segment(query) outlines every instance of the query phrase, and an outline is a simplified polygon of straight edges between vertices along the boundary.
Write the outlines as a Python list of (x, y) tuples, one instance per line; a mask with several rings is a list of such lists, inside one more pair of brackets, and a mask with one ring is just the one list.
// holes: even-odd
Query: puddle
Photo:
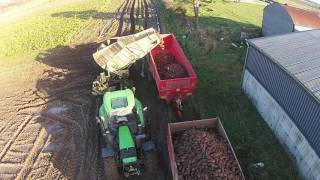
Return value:
[(56, 115), (59, 115), (64, 112), (68, 110), (69, 109), (65, 106), (60, 106), (62, 107), (53, 107), (48, 110), (48, 112)]

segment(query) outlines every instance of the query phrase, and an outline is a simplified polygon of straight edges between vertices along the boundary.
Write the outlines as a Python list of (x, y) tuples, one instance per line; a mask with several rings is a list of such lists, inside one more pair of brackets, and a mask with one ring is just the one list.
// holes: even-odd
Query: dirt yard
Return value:
[[(26, 60), (34, 57), (25, 57), (10, 61), (0, 61), (0, 68), (0, 114), (0, 179), (105, 179), (100, 156), (98, 130), (94, 118), (97, 107), (95, 100), (90, 91), (92, 82), (100, 70), (92, 59), (92, 54), (99, 44), (94, 41), (84, 44), (80, 44), (87, 41), (78, 36), (81, 42), (75, 41), (75, 45), (66, 46), (47, 50), (46, 52), (37, 55), (34, 61)], [(147, 0), (126, 0), (115, 14), (114, 19), (101, 30), (100, 36), (95, 39), (101, 41), (112, 36), (129, 34), (141, 30), (145, 27), (155, 26), (153, 15), (156, 11), (151, 8), (152, 4)], [(87, 26), (80, 34), (84, 37), (94, 31)], [(160, 172), (159, 179), (163, 178)]]
[(95, 49), (95, 44), (81, 45), (74, 48), (64, 47), (50, 51), (37, 57), (37, 61), (29, 64), (25, 64), (23, 59), (16, 62), (1, 65), (0, 86), (2, 87), (0, 91), (1, 105), (0, 112), (1, 116), (0, 127), (0, 179), (26, 179), (26, 178), (37, 179), (41, 178), (48, 179), (54, 179), (59, 177), (71, 179), (77, 179), (82, 178), (87, 179), (96, 177), (97, 171), (96, 165), (97, 159), (97, 137), (94, 131), (95, 125), (91, 118), (93, 115), (91, 112), (93, 108), (92, 99), (90, 92), (90, 83), (94, 76), (95, 69), (91, 58), (91, 54)]

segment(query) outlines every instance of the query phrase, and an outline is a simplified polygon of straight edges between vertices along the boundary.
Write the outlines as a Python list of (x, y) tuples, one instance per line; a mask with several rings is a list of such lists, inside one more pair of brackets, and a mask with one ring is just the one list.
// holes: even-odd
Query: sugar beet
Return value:
[(242, 179), (241, 173), (238, 166), (237, 162), (234, 157), (231, 150), (228, 145), (226, 141), (212, 129), (190, 129), (175, 135), (173, 141), (175, 153), (177, 167), (178, 169), (179, 179), (188, 180), (225, 179)]
[(187, 72), (183, 66), (177, 63), (174, 56), (168, 52), (164, 51), (160, 51), (155, 57), (154, 61), (156, 65), (160, 78), (161, 79), (165, 80), (166, 79), (170, 79), (179, 78), (188, 77), (188, 73)]

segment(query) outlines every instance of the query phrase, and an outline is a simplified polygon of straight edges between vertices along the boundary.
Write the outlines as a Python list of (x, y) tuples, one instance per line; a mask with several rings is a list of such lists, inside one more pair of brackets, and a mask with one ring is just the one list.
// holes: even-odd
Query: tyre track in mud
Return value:
[(25, 161), (25, 162), (22, 168), (17, 176), (17, 179), (26, 179), (26, 178), (30, 172), (33, 165), (36, 161), (43, 147), (47, 141), (48, 139), (48, 134), (45, 129), (41, 129), (41, 130), (29, 154)]
[(0, 149), (2, 149), (0, 153), (0, 163), (7, 152), (10, 148), (13, 143), (17, 138), (22, 131), (29, 122), (31, 121), (32, 117), (33, 116), (30, 116), (26, 118), (14, 133), (12, 137), (13, 138), (10, 138), (3, 148)]
[(135, 27), (136, 29), (135, 24), (135, 19), (138, 17), (135, 17), (134, 11), (135, 13), (136, 0), (132, 0), (132, 2), (131, 0), (132, 4), (130, 12), (130, 34), (136, 33), (135, 32)]
[(119, 32), (118, 36), (123, 36), (131, 34), (131, 26), (132, 28), (131, 20), (135, 20), (133, 19), (135, 18), (131, 19), (132, 15), (131, 16), (132, 8), (134, 8), (134, 0), (127, 0), (127, 4), (128, 3), (125, 9), (123, 9), (123, 11), (122, 15), (120, 19), (120, 25), (118, 31)]
[[(57, 63), (52, 66), (60, 66), (60, 64), (64, 64), (65, 68), (70, 70), (68, 74), (53, 71), (45, 72), (46, 78), (38, 84), (43, 87), (50, 87), (52, 86), (47, 86), (52, 75), (57, 76), (54, 90), (47, 89), (49, 93), (58, 98), (57, 105), (52, 108), (63, 107), (67, 109), (63, 114), (52, 113), (50, 108), (42, 114), (42, 116), (58, 124), (68, 131), (66, 131), (59, 137), (55, 137), (57, 145), (61, 149), (56, 152), (52, 158), (52, 162), (44, 176), (49, 179), (56, 178), (79, 179), (85, 178), (95, 179), (95, 168), (91, 163), (95, 159), (94, 155), (97, 150), (95, 142), (95, 137), (94, 130), (90, 124), (93, 123), (90, 118), (92, 116), (89, 111), (91, 108), (92, 101), (90, 91), (90, 86), (94, 76), (91, 72), (95, 72), (93, 68), (88, 68), (88, 61), (93, 62), (91, 57), (97, 45), (94, 44), (77, 47), (74, 49), (67, 49), (67, 52), (62, 51), (62, 52), (44, 59)], [(60, 77), (68, 78), (64, 80)], [(95, 152), (88, 152), (93, 150)], [(68, 62), (74, 62), (69, 64)]]
[[(16, 118), (21, 116), (21, 114), (27, 116), (24, 121), (20, 123), (13, 118), (10, 118), (11, 121), (15, 121), (15, 123), (20, 125), (17, 129), (11, 127), (9, 128), (4, 128), (1, 132), (1, 137), (11, 137), (7, 142), (0, 154), (0, 167), (2, 167), (0, 171), (0, 178), (2, 177), (8, 179), (16, 178), (19, 179), (25, 179), (32, 170), (33, 164), (35, 164), (40, 153), (43, 149), (44, 144), (48, 140), (48, 136), (46, 135), (47, 127), (42, 127), (42, 125), (37, 123), (40, 119), (45, 117), (41, 115), (37, 117), (29, 112), (36, 111), (42, 111), (38, 108), (48, 104), (50, 107), (51, 101), (44, 102), (40, 102), (36, 100), (40, 98), (29, 96), (25, 104), (23, 101), (13, 100), (15, 98), (9, 98), (13, 102), (11, 107), (7, 109), (16, 108)], [(72, 160), (73, 164), (72, 166), (77, 166), (79, 159), (83, 161), (79, 154), (78, 156)], [(70, 137), (82, 137), (77, 134), (73, 134), (75, 135), (70, 135)], [(22, 150), (19, 150), (19, 144), (24, 144)], [(72, 170), (69, 164), (65, 167)], [(75, 177), (74, 175), (70, 175), (71, 179)], [(9, 170), (5, 167), (11, 167), (9, 168), (14, 170)], [(10, 168), (12, 167), (21, 167), (19, 168)], [(17, 104), (13, 103), (15, 102), (20, 102)], [(65, 164), (65, 162), (61, 162), (61, 164)], [(76, 170), (74, 174), (78, 173)], [(65, 142), (64, 145), (69, 143)], [(56, 96), (55, 99), (59, 99)], [(74, 152), (78, 152), (75, 149)], [(18, 165), (22, 163), (22, 166)], [(78, 145), (74, 142), (72, 143)], [(61, 172), (61, 169), (58, 171)], [(53, 138), (51, 135), (51, 139)], [(68, 139), (67, 137), (64, 139)]]
[(120, 19), (123, 7), (124, 8), (125, 8), (127, 1), (124, 1), (118, 9), (113, 18), (111, 22), (112, 23), (106, 23), (105, 25), (101, 31), (98, 40), (99, 38), (99, 42), (101, 42), (112, 37), (116, 36), (119, 28), (120, 23)]
[[(24, 163), (30, 161), (32, 156), (37, 157), (37, 153), (28, 154), (34, 146), (34, 153), (36, 149), (41, 151), (41, 146), (37, 147), (38, 143), (34, 144), (38, 140), (42, 140), (43, 137), (38, 138), (38, 133), (42, 126), (34, 123), (36, 116), (32, 108), (27, 108), (30, 106), (35, 107), (39, 106), (42, 102), (41, 98), (39, 98), (35, 92), (27, 87), (23, 92), (13, 88), (8, 88), (11, 83), (9, 82), (1, 81), (0, 85), (13, 94), (7, 95), (1, 91), (1, 105), (0, 112), (2, 115), (2, 119), (0, 125), (4, 128), (1, 128), (0, 136), (3, 141), (5, 145), (1, 144), (0, 161), (0, 179), (12, 179), (17, 177), (20, 172), (22, 173), (21, 169), (24, 169), (30, 166)], [(9, 71), (7, 73), (11, 74)]]

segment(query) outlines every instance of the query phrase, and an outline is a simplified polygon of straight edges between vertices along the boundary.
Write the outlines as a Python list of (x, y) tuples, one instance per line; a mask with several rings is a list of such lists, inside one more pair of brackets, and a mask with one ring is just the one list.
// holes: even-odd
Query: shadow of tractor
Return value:
[(96, 50), (98, 44), (92, 43), (71, 47), (65, 46), (47, 50), (46, 52), (42, 53), (37, 56), (37, 61), (49, 66), (43, 73), (41, 77), (37, 82), (36, 88), (48, 97), (48, 101), (41, 113), (43, 119), (42, 124), (50, 135), (51, 142), (45, 149), (52, 154), (51, 161), (56, 173), (52, 178), (60, 177), (61, 176), (70, 179), (96, 179), (99, 174), (99, 170), (97, 160), (99, 152), (98, 147), (98, 140), (96, 124), (94, 120), (95, 114), (95, 100), (92, 96), (90, 91), (92, 82), (96, 76), (98, 71), (92, 57), (93, 52)]
[(102, 20), (109, 19), (113, 18), (114, 14), (115, 13), (110, 13), (100, 12), (96, 10), (88, 10), (86, 11), (69, 11), (52, 14), (52, 17), (56, 17), (71, 18), (88, 19), (92, 19), (90, 18), (96, 19), (100, 19)]

